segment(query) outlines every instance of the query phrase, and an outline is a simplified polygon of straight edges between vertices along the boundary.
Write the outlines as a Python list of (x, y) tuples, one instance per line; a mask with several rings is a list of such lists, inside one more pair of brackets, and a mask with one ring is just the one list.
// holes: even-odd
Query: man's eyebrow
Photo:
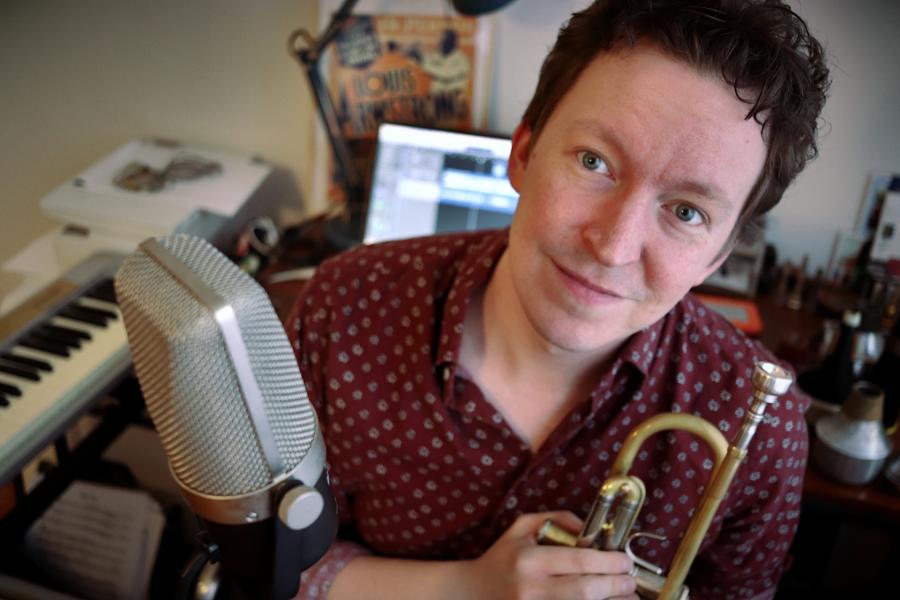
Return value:
[(616, 151), (624, 150), (624, 146), (614, 130), (605, 126), (596, 120), (583, 118), (572, 121), (569, 130), (572, 132), (581, 132), (609, 143), (614, 146)]
[(697, 195), (717, 203), (728, 204), (724, 191), (716, 185), (693, 180), (674, 181), (670, 186), (679, 192), (684, 192)]

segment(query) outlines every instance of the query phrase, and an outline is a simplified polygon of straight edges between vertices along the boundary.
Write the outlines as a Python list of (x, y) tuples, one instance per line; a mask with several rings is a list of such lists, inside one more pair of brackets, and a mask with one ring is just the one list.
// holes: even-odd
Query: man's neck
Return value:
[(507, 255), (503, 255), (486, 287), (472, 296), (467, 312), (459, 361), (494, 405), (518, 432), (535, 450), (563, 417), (587, 398), (603, 370), (611, 361), (618, 348), (587, 353), (569, 351), (553, 345), (541, 335), (530, 322), (519, 300), (510, 276)]

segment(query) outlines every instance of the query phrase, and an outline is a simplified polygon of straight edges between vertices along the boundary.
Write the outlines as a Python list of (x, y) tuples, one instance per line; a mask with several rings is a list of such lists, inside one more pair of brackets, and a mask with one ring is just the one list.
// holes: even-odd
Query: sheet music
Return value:
[(150, 579), (165, 520), (158, 503), (146, 492), (75, 481), (31, 528), (26, 537), (26, 550), (29, 556), (69, 592), (90, 600), (126, 600), (146, 598)]

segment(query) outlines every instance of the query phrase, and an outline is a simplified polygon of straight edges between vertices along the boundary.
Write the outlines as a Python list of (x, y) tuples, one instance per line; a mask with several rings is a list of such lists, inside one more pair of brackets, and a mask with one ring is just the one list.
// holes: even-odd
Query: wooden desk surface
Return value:
[[(814, 465), (810, 464), (807, 469), (804, 484), (804, 501), (813, 502), (852, 512), (859, 516), (878, 516), (890, 519), (900, 525), (900, 494), (881, 473), (872, 483), (862, 486), (839, 483), (820, 473)], [(791, 363), (799, 373), (815, 365), (815, 358), (810, 351), (810, 340), (821, 331), (824, 321), (823, 317), (807, 311), (792, 310), (777, 304), (770, 298), (762, 297), (757, 302), (763, 321), (763, 330), (759, 337), (760, 341), (780, 358)], [(900, 451), (900, 430), (894, 437), (894, 449)], [(810, 444), (814, 441), (811, 425), (811, 435)]]
[(900, 494), (884, 476), (880, 475), (871, 483), (864, 486), (848, 485), (833, 481), (818, 471), (814, 465), (809, 465), (805, 475), (803, 497), (804, 502), (812, 502), (831, 506), (838, 509), (852, 511), (858, 515), (870, 518), (889, 518), (896, 526), (900, 526)]

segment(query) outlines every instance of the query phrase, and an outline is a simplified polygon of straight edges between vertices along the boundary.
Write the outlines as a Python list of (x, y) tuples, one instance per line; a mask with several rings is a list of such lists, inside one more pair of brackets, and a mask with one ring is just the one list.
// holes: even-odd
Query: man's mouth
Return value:
[(554, 265), (559, 273), (565, 285), (580, 298), (590, 303), (607, 302), (613, 300), (625, 299), (625, 296), (613, 290), (603, 286), (585, 277), (554, 262)]

